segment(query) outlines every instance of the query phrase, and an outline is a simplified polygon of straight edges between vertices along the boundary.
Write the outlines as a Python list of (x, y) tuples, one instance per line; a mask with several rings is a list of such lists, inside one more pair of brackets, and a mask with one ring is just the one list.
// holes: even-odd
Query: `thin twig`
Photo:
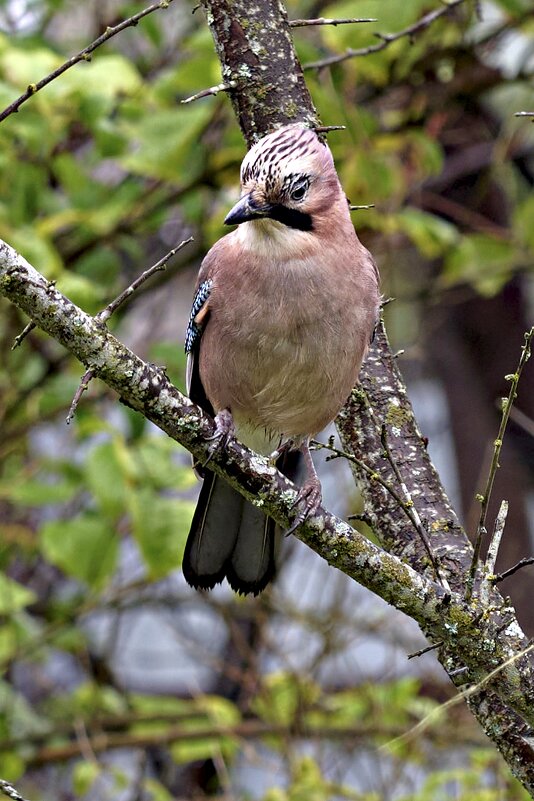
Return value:
[(167, 8), (174, 0), (162, 0), (149, 6), (115, 26), (108, 27), (103, 34), (82, 50), (70, 58), (48, 75), (35, 83), (30, 83), (25, 93), (20, 96), (0, 113), (0, 122), (13, 113), (17, 112), (21, 105), (43, 88), (76, 64), (82, 61), (90, 61), (91, 54), (99, 47), (113, 37), (127, 28), (136, 26), (141, 19), (158, 10)]
[(364, 210), (375, 208), (375, 204), (358, 205), (350, 204), (349, 205), (349, 211)]
[[(186, 245), (193, 241), (193, 237), (189, 237), (167, 253), (156, 263), (146, 270), (116, 298), (97, 314), (95, 315), (95, 319), (102, 323), (106, 323), (113, 313), (143, 284), (153, 275), (157, 272), (165, 270), (168, 262), (172, 257)], [(67, 426), (71, 423), (76, 411), (82, 395), (88, 388), (90, 382), (94, 376), (93, 370), (88, 369), (84, 374), (73, 398), (66, 420)]]
[(21, 345), (23, 341), (26, 337), (37, 325), (32, 321), (30, 321), (21, 332), (21, 333), (16, 336), (14, 340), (13, 344), (11, 348), (12, 351)]
[(331, 452), (334, 456), (326, 458), (344, 458), (351, 462), (368, 475), (371, 481), (375, 481), (381, 485), (393, 498), (406, 513), (413, 525), (413, 521), (403, 499), (399, 493), (397, 493), (393, 486), (371, 467), (361, 460), (349, 453), (336, 448), (332, 443), (325, 444), (312, 439), (311, 444), (314, 450), (318, 450), (325, 449)]
[(516, 117), (533, 117), (534, 119), (534, 111), (519, 111), (521, 112), (517, 112), (513, 115)]
[(234, 79), (226, 83), (222, 83), (203, 90), (185, 99), (181, 100), (181, 104), (187, 104), (208, 96), (214, 96), (222, 92), (227, 92), (237, 87), (237, 83)]
[(407, 659), (410, 660), (414, 658), (419, 657), (427, 653), (437, 649), (444, 645), (443, 641), (439, 641), (439, 642), (432, 644), (412, 653), (408, 654)]
[(488, 579), (494, 584), (497, 584), (506, 578), (514, 574), (520, 569), (526, 566), (534, 564), (534, 557), (525, 557), (513, 566), (502, 573), (494, 575), (493, 577)]
[[(285, 723), (272, 723), (254, 719), (246, 719), (232, 726), (205, 725), (196, 729), (173, 726), (142, 732), (135, 731), (123, 733), (97, 733), (91, 736), (90, 743), (93, 753), (98, 754), (118, 749), (147, 749), (182, 742), (193, 742), (206, 739), (225, 738), (234, 738), (244, 742), (250, 739), (261, 739), (267, 737), (286, 737), (292, 730), (292, 726)], [(378, 733), (390, 737), (401, 736), (405, 728), (396, 724), (373, 726), (362, 724), (331, 726), (306, 724), (302, 729), (307, 739), (326, 738), (332, 740), (367, 740)], [(43, 766), (67, 761), (82, 754), (79, 741), (74, 740), (69, 742), (47, 745), (33, 752), (26, 761), (29, 766)], [(15, 801), (26, 801), (20, 796), (12, 796)]]
[(450, 587), (445, 577), (441, 573), (437, 558), (433, 552), (427, 534), (426, 530), (421, 520), (408, 488), (401, 474), (398, 466), (389, 446), (386, 424), (383, 424), (381, 428), (381, 442), (385, 455), (393, 470), (402, 491), (405, 501), (405, 508), (409, 511), (409, 515), (424, 545), (432, 565), (433, 565), (437, 578), (445, 589), (450, 592)]
[[(31, 320), (15, 338), (11, 350), (13, 351), (22, 344), (23, 341), (28, 335), (37, 325)], [(47, 290), (55, 289), (56, 281), (55, 279), (48, 282)]]
[(464, 666), (453, 670), (448, 673), (450, 674), (448, 674), (451, 679), (455, 677), (459, 676), (469, 671), (469, 667), (468, 666)]
[(375, 481), (381, 485), (393, 498), (396, 502), (404, 511), (411, 523), (421, 536), (425, 545), (430, 559), (435, 569), (436, 575), (439, 580), (447, 591), (451, 591), (446, 580), (441, 575), (434, 556), (431, 550), (421, 521), (417, 513), (404, 483), (400, 480), (401, 485), (406, 491), (406, 497), (403, 498), (401, 494), (396, 491), (392, 484), (382, 477), (379, 473), (364, 462), (353, 455), (335, 448), (331, 440), (327, 445), (312, 439), (311, 443), (314, 449), (325, 449), (330, 451), (334, 456), (329, 458), (344, 458), (351, 462), (368, 475), (371, 481)]
[(524, 344), (521, 349), (521, 356), (515, 372), (505, 378), (510, 381), (510, 391), (503, 404), (501, 421), (497, 437), (494, 442), (493, 456), (484, 491), (482, 494), (477, 495), (481, 508), (477, 529), (473, 555), (466, 587), (466, 601), (471, 600), (476, 572), (482, 543), (486, 530), (486, 516), (495, 478), (499, 464), (499, 459), (506, 430), (512, 407), (517, 395), (517, 389), (522, 371), (531, 354), (531, 343), (534, 336), (534, 326), (524, 334)]
[(4, 780), (0, 780), (0, 792), (14, 801), (27, 801), (11, 784)]
[(489, 598), (493, 585), (494, 571), (500, 545), (504, 531), (509, 506), (507, 501), (503, 499), (495, 523), (494, 530), (489, 547), (484, 568), (484, 579), (481, 586), (480, 595), (481, 604), (486, 607), (489, 603)]
[[(423, 733), (429, 726), (433, 718), (438, 714), (444, 717), (443, 713), (455, 706), (479, 693), (504, 669), (519, 658), (527, 655), (532, 652), (534, 645), (530, 642), (529, 645), (518, 654), (515, 654), (492, 670), (479, 681), (461, 691), (440, 706), (433, 709), (420, 721), (400, 738), (385, 744), (381, 748), (390, 750), (393, 746), (411, 741), (414, 737)], [(454, 676), (464, 672), (470, 666), (466, 666), (450, 672), (448, 676)]]
[(113, 301), (109, 304), (100, 312), (94, 318), (101, 322), (106, 322), (117, 309), (144, 283), (156, 272), (165, 270), (168, 263), (173, 256), (188, 244), (194, 241), (193, 237), (189, 237), (167, 253), (156, 263), (145, 271)]
[(345, 125), (331, 125), (327, 126), (316, 126), (314, 129), (316, 133), (328, 133), (334, 131), (342, 130), (344, 131), (347, 129)]
[(412, 37), (428, 27), (438, 19), (445, 15), (452, 9), (466, 2), (466, 0), (452, 0), (444, 3), (441, 7), (428, 13), (415, 23), (396, 33), (390, 34), (383, 34), (379, 33), (375, 34), (381, 41), (377, 44), (371, 45), (367, 47), (356, 49), (350, 48), (346, 50), (344, 54), (331, 56), (314, 62), (310, 62), (303, 65), (303, 69), (321, 69), (342, 62), (351, 58), (368, 55), (385, 49), (393, 42), (406, 37)]
[(377, 18), (316, 18), (312, 19), (295, 19), (289, 21), (289, 27), (302, 27), (315, 26), (330, 25), (334, 26), (348, 24), (376, 22)]
[(68, 414), (65, 421), (67, 425), (70, 425), (75, 414), (80, 400), (83, 394), (88, 388), (90, 382), (94, 376), (93, 370), (88, 369), (84, 374), (76, 391), (70, 406)]

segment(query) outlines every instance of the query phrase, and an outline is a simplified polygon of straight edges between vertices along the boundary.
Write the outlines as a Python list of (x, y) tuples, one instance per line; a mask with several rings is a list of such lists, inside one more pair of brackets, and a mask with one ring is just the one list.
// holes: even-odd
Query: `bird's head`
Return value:
[(324, 216), (342, 193), (330, 150), (318, 138), (315, 132), (301, 124), (293, 124), (281, 128), (263, 138), (250, 149), (241, 166), (242, 197), (226, 217), (225, 224), (232, 225), (250, 221), (270, 219), (291, 228), (303, 231), (312, 231), (320, 217)]

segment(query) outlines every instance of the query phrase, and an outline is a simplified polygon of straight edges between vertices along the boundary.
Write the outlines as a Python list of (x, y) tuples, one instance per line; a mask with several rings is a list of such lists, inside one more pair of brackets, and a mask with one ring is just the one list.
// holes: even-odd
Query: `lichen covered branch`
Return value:
[[(67, 348), (89, 369), (119, 393), (123, 402), (139, 411), (202, 461), (211, 456), (210, 466), (253, 502), (262, 506), (280, 525), (287, 527), (296, 513), (293, 507), (296, 495), (294, 486), (265, 459), (254, 454), (233, 439), (223, 451), (211, 451), (214, 422), (171, 384), (162, 368), (144, 362), (118, 341), (100, 320), (92, 317), (73, 304), (8, 245), (0, 243), (0, 292), (33, 318), (34, 322)], [(320, 508), (317, 514), (297, 530), (297, 535), (327, 561), (415, 619), (432, 638), (444, 640), (468, 669), (472, 683), (484, 682), (534, 727), (534, 677), (530, 660), (521, 653), (526, 644), (511, 625), (499, 630), (500, 618), (485, 620), (483, 627), (459, 594), (452, 595), (393, 555), (382, 550), (341, 520)], [(486, 644), (482, 652), (478, 647), (481, 640)]]

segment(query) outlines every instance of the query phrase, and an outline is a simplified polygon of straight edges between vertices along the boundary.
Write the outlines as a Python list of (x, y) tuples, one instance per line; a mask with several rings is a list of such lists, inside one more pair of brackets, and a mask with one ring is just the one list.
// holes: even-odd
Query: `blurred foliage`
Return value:
[[(431, 718), (423, 738), (401, 736), (438, 706), (411, 678), (334, 690), (309, 676), (278, 673), (256, 678), (247, 704), (192, 692), (185, 699), (139, 692), (99, 666), (89, 618), (94, 614), (140, 597), (179, 567), (192, 510), (195, 483), (186, 454), (96, 384), (82, 398), (74, 423), (66, 431), (63, 422), (80, 378), (81, 367), (46, 337), (34, 331), (15, 352), (10, 347), (27, 320), (0, 300), (0, 657), (4, 677), (0, 687), (0, 776), (16, 782), (26, 771), (33, 799), (44, 798), (34, 772), (48, 765), (67, 765), (58, 782), (76, 797), (113, 797), (133, 781), (118, 764), (102, 758), (97, 737), (108, 738), (109, 749), (161, 742), (177, 765), (209, 759), (232, 761), (253, 742), (238, 727), (251, 720), (266, 726), (263, 744), (285, 762), (286, 779), (264, 796), (265, 801), (310, 801), (339, 798), (379, 800), (381, 792), (359, 793), (327, 776), (318, 759), (298, 747), (300, 741), (320, 739), (421, 771), (410, 801), (526, 799), (492, 749), (478, 742), (472, 723), (463, 721), (462, 742), (476, 741), (451, 768), (443, 769), (440, 753), (458, 745), (455, 716)], [(0, 234), (83, 309), (95, 314), (143, 270), (192, 232), (196, 243), (182, 252), (159, 282), (170, 286), (223, 232), (222, 220), (234, 197), (243, 145), (227, 99), (218, 95), (184, 107), (178, 101), (221, 80), (205, 19), (177, 0), (169, 9), (146, 18), (46, 87), (0, 125)], [(497, 0), (482, 7), (491, 22), (482, 24), (468, 2), (413, 38), (401, 38), (380, 52), (306, 75), (324, 123), (345, 125), (348, 131), (329, 137), (346, 192), (354, 204), (375, 203), (375, 210), (355, 212), (358, 231), (396, 261), (429, 262), (433, 267), (409, 278), (420, 292), (438, 299), (450, 288), (469, 284), (488, 296), (498, 291), (514, 273), (532, 270), (534, 203), (523, 160), (534, 145), (534, 128), (511, 114), (533, 102), (528, 87), (534, 20), (530, 0)], [(4, 106), (110, 25), (143, 8), (141, 3), (74, 3), (67, 0), (0, 2), (0, 107)], [(378, 16), (374, 25), (326, 27), (293, 32), (303, 63), (374, 43), (372, 30), (393, 33), (414, 22), (433, 6), (426, 0), (318, 3), (289, 1), (290, 16)], [(495, 185), (510, 219), (499, 226), (453, 199), (443, 212), (429, 201), (471, 123), (461, 117), (467, 107), (478, 120), (480, 139), (488, 145), (479, 194)], [(167, 365), (170, 376), (180, 383), (184, 367), (181, 339), (184, 320), (173, 320), (172, 305), (148, 312), (171, 320), (171, 334), (144, 343), (148, 357)], [(140, 781), (142, 798), (171, 799), (162, 776), (153, 767)], [(112, 319), (111, 327), (141, 324), (142, 304), (136, 300)], [(499, 67), (503, 47), (516, 52), (515, 66)], [(64, 683), (50, 666), (59, 662), (70, 678)], [(134, 579), (124, 565), (134, 552)], [(174, 727), (192, 736), (171, 738)]]

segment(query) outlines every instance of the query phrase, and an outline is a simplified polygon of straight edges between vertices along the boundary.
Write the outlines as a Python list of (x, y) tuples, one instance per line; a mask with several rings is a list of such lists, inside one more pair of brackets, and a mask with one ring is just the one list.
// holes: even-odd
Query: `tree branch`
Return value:
[(304, 27), (309, 27), (329, 25), (334, 26), (349, 24), (377, 22), (377, 18), (315, 18), (313, 19), (293, 19), (288, 22), (289, 26), (297, 28)]
[(236, 85), (229, 96), (249, 146), (282, 122), (303, 122), (315, 128), (318, 124), (318, 117), (305, 82), (302, 69), (293, 47), (287, 15), (281, 2), (266, 0), (259, 3), (251, 3), (247, 0), (202, 0), (201, 4), (205, 11), (222, 68), (223, 84)]
[(394, 42), (406, 37), (412, 38), (416, 35), (430, 26), (438, 19), (450, 12), (450, 10), (464, 3), (467, 0), (449, 0), (449, 2), (443, 2), (440, 8), (434, 10), (423, 16), (416, 22), (398, 32), (385, 34), (379, 33), (373, 34), (381, 40), (376, 44), (357, 49), (349, 48), (343, 54), (335, 55), (313, 62), (306, 63), (303, 70), (320, 69), (340, 63), (352, 58), (369, 55), (373, 53), (379, 52), (385, 49)]
[(11, 784), (4, 780), (0, 780), (0, 791), (1, 793), (14, 801), (27, 801)]
[(483, 493), (477, 496), (481, 506), (479, 520), (477, 528), (474, 549), (466, 591), (467, 600), (471, 598), (482, 542), (486, 532), (486, 520), (487, 510), (499, 464), (499, 460), (509, 418), (514, 401), (517, 396), (517, 389), (523, 369), (531, 354), (531, 345), (534, 334), (534, 326), (524, 336), (524, 344), (521, 350), (521, 355), (515, 372), (505, 377), (510, 381), (510, 388), (508, 396), (503, 403), (501, 420), (497, 437), (494, 441), (493, 455), (485, 487)]
[[(284, 737), (297, 734), (300, 739), (325, 739), (369, 742), (371, 737), (383, 737), (390, 738), (394, 741), (402, 738), (404, 731), (402, 726), (382, 725), (367, 726), (363, 725), (343, 726), (307, 725), (304, 720), (296, 733), (294, 723), (289, 724), (265, 722), (261, 720), (252, 719), (242, 721), (232, 726), (206, 725), (196, 728), (172, 725), (161, 730), (143, 733), (130, 732), (116, 733), (103, 731), (90, 734), (88, 742), (92, 752), (96, 754), (118, 749), (147, 749), (157, 746), (171, 745), (175, 743), (217, 738), (256, 739), (271, 737)], [(44, 746), (35, 751), (27, 760), (28, 765), (37, 767), (65, 761), (83, 755), (83, 745), (78, 739), (67, 743)], [(9, 795), (16, 801), (24, 801), (21, 796)]]
[[(139, 411), (171, 437), (191, 451), (196, 459), (203, 461), (211, 454), (210, 468), (225, 478), (253, 503), (259, 505), (286, 529), (297, 513), (293, 506), (296, 496), (295, 487), (264, 458), (256, 455), (233, 439), (223, 451), (211, 451), (214, 422), (170, 383), (163, 368), (143, 362), (116, 339), (101, 321), (90, 316), (74, 305), (8, 245), (0, 242), (0, 292), (31, 317), (36, 324), (62, 344), (89, 369), (119, 393), (124, 403)], [(331, 564), (414, 618), (433, 639), (445, 641), (468, 669), (471, 682), (485, 682), (534, 727), (534, 677), (531, 662), (522, 652), (525, 642), (512, 627), (499, 631), (503, 619), (498, 613), (483, 624), (459, 594), (451, 595), (393, 555), (380, 549), (343, 521), (322, 509), (297, 530), (297, 536)], [(477, 646), (482, 639), (485, 645), (482, 650)]]
[(31, 97), (62, 74), (75, 65), (83, 61), (90, 61), (92, 53), (99, 47), (113, 37), (127, 28), (136, 26), (141, 19), (158, 10), (166, 9), (174, 0), (160, 0), (120, 23), (112, 27), (108, 27), (104, 33), (89, 45), (67, 60), (55, 70), (37, 82), (29, 85), (26, 91), (0, 113), (0, 122), (12, 114), (18, 112), (19, 108)]

